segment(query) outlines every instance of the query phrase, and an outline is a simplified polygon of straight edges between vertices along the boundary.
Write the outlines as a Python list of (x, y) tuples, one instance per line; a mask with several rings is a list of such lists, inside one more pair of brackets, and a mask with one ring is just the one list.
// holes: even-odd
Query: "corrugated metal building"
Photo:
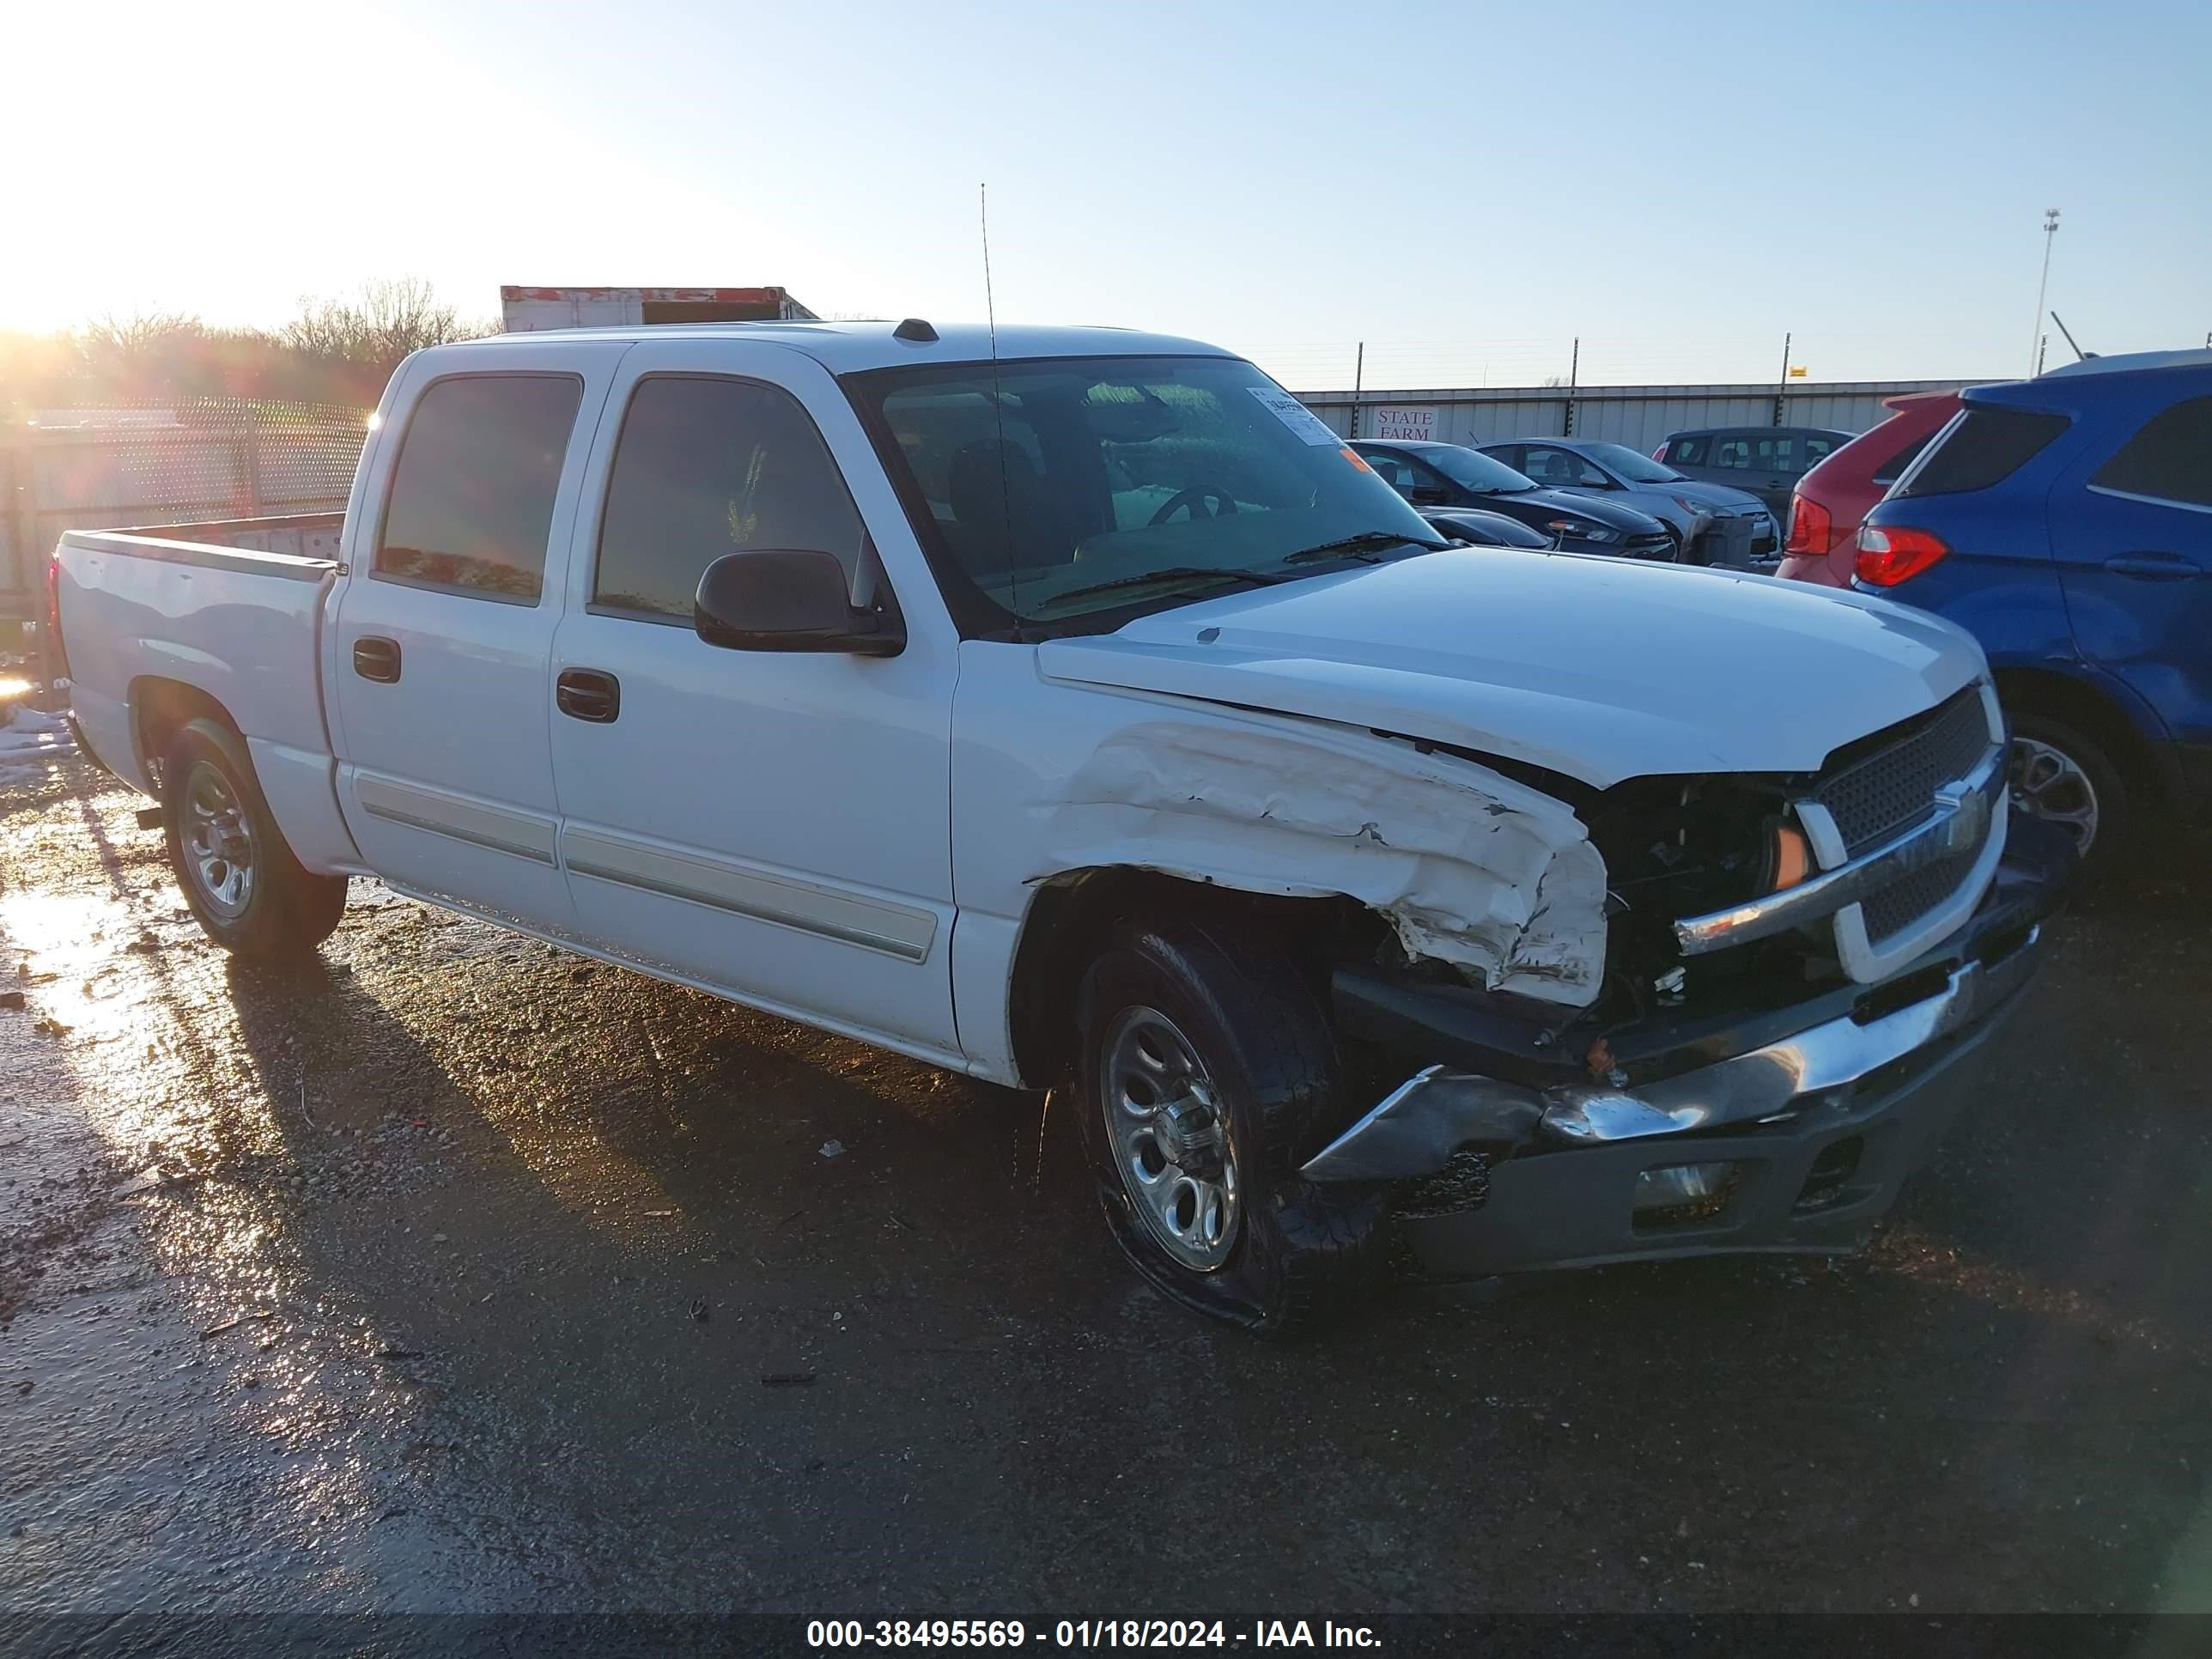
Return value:
[(1774, 385), (1693, 385), (1594, 387), (1463, 388), (1380, 392), (1300, 392), (1298, 398), (1332, 428), (1348, 436), (1374, 436), (1384, 426), (1427, 429), (1437, 441), (1473, 444), (1528, 436), (1568, 434), (1616, 441), (1647, 453), (1673, 431), (1717, 426), (1808, 426), (1860, 433), (1884, 417), (1883, 399), (1905, 393), (1952, 389), (1966, 383), (1954, 380), (1793, 385), (1779, 391)]

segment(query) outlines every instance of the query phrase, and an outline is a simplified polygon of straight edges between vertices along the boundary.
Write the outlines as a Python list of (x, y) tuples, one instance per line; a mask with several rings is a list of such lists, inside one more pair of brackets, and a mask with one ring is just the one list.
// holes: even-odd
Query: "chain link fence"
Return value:
[(58, 536), (66, 529), (133, 527), (226, 518), (288, 516), (343, 509), (368, 432), (368, 411), (352, 407), (204, 398), (154, 405), (45, 410), (34, 423), (0, 427), (0, 621), (32, 619), (41, 614), (44, 563)]

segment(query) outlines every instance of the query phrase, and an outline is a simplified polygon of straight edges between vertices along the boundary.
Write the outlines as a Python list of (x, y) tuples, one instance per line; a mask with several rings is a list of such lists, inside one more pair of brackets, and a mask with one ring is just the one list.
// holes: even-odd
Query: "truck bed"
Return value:
[(318, 779), (325, 797), (331, 750), (324, 718), (319, 643), (325, 596), (338, 570), (342, 514), (65, 532), (57, 546), (57, 593), (63, 645), (70, 667), (73, 710), (86, 744), (108, 769), (149, 794), (154, 789), (132, 708), (145, 707), (155, 680), (191, 688), (218, 703), (248, 740), (281, 819), (284, 811), (275, 797)]

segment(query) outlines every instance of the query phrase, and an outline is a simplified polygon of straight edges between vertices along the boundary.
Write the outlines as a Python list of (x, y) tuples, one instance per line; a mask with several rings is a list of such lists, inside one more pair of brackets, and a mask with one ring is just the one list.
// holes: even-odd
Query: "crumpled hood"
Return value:
[(1601, 788), (1639, 775), (1816, 770), (1834, 748), (1930, 708), (1984, 672), (1980, 647), (1956, 626), (1892, 602), (1736, 572), (1497, 548), (1443, 551), (1192, 604), (1135, 619), (1114, 634), (1047, 641), (1037, 647), (1040, 672), (1055, 679), (1191, 697), (1389, 731), (1534, 763)]

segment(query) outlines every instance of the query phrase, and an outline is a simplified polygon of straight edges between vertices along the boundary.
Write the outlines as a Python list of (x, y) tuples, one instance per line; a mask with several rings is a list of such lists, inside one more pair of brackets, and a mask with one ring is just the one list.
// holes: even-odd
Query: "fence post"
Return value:
[(266, 510), (263, 492), (258, 405), (248, 404), (246, 408), (244, 438), (247, 488), (252, 517), (264, 517)]
[(20, 585), (25, 627), (36, 646), (35, 677), (41, 692), (51, 689), (59, 672), (55, 641), (50, 636), (44, 599), (44, 555), (49, 550), (37, 547), (39, 516), (34, 449), (27, 428), (0, 436), (0, 459), (4, 461), (10, 496), (5, 505), (11, 525), (13, 582)]

